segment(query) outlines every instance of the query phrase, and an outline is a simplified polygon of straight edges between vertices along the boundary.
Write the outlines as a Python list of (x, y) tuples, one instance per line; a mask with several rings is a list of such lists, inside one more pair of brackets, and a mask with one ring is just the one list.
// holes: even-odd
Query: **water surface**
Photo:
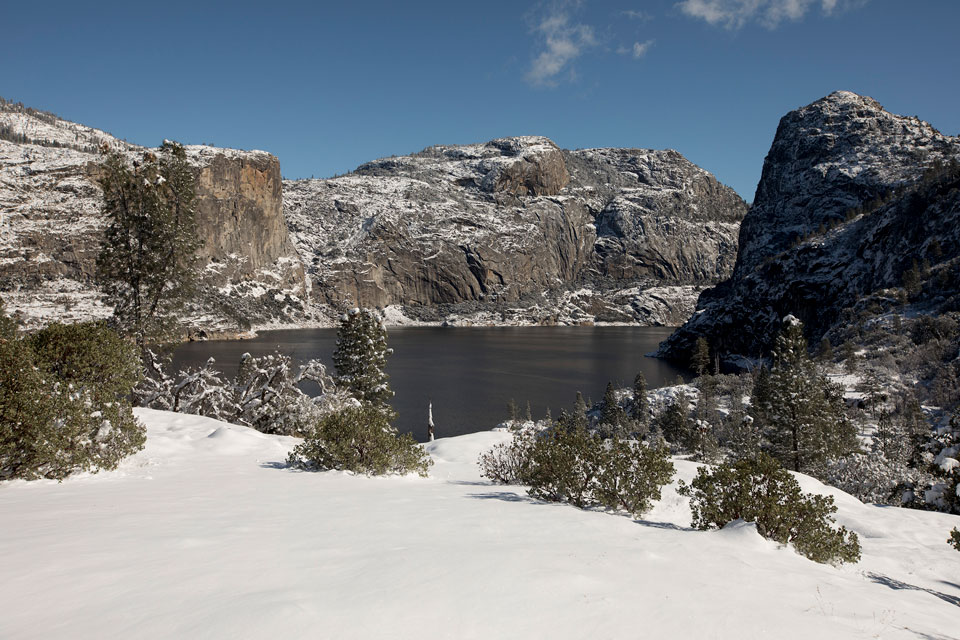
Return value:
[[(529, 400), (534, 418), (542, 417), (549, 406), (555, 417), (561, 408), (573, 406), (577, 390), (596, 401), (601, 399), (608, 380), (630, 386), (637, 372), (643, 372), (650, 388), (672, 383), (682, 371), (666, 362), (645, 356), (673, 331), (666, 327), (522, 327), (466, 328), (413, 327), (389, 329), (388, 344), (395, 351), (388, 361), (387, 371), (395, 397), (392, 404), (400, 415), (396, 424), (401, 431), (411, 431), (418, 440), (426, 439), (427, 405), (432, 400), (437, 438), (490, 429), (506, 417), (506, 404), (513, 398), (522, 411)], [(247, 351), (256, 356), (279, 351), (301, 361), (319, 357), (332, 370), (332, 356), (336, 340), (336, 329), (265, 331), (252, 340), (186, 343), (176, 350), (173, 367), (200, 366), (212, 355), (223, 372), (234, 376), (241, 355)]]

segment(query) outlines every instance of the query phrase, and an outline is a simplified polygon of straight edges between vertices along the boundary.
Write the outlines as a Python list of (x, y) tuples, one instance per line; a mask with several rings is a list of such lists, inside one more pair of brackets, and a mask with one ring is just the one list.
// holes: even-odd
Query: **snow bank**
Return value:
[[(207, 638), (300, 637), (375, 638), (623, 637), (694, 638), (954, 638), (960, 625), (960, 555), (944, 543), (959, 517), (867, 505), (800, 475), (804, 489), (828, 492), (838, 497), (839, 521), (861, 534), (862, 563), (838, 569), (814, 563), (757, 535), (751, 524), (736, 523), (716, 532), (689, 531), (689, 503), (670, 485), (657, 505), (642, 520), (532, 501), (522, 488), (490, 485), (478, 476), (476, 456), (510, 434), (489, 431), (426, 444), (436, 461), (429, 477), (370, 478), (335, 472), (296, 472), (282, 466), (295, 438), (272, 436), (199, 417), (143, 410), (137, 413), (148, 426), (148, 446), (114, 472), (79, 476), (60, 484), (45, 481), (0, 483), (0, 590), (2, 638), (202, 637)], [(678, 478), (692, 479), (698, 464), (676, 459)]]

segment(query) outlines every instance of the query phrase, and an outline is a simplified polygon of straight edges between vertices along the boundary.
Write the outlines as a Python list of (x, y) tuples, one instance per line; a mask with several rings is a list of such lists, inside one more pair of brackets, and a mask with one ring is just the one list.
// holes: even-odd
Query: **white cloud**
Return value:
[(641, 43), (635, 41), (631, 48), (622, 46), (617, 49), (617, 52), (622, 55), (628, 55), (628, 54), (637, 59), (644, 57), (650, 48), (655, 44), (655, 40), (651, 39)]
[(712, 25), (717, 25), (733, 30), (739, 29), (751, 22), (756, 22), (770, 29), (775, 29), (781, 22), (801, 20), (813, 7), (819, 6), (824, 15), (832, 15), (837, 8), (862, 6), (867, 0), (683, 0), (676, 5), (686, 15), (703, 20)]
[(653, 19), (653, 15), (637, 10), (627, 10), (620, 12), (626, 17), (633, 20), (637, 20), (645, 22)]
[[(567, 70), (571, 63), (589, 49), (598, 44), (593, 27), (585, 24), (572, 24), (569, 13), (563, 8), (567, 5), (554, 6), (552, 11), (535, 25), (533, 32), (542, 40), (540, 53), (535, 56), (526, 75), (527, 80), (534, 85), (545, 86), (555, 85), (560, 74)], [(571, 78), (575, 74), (571, 68)]]

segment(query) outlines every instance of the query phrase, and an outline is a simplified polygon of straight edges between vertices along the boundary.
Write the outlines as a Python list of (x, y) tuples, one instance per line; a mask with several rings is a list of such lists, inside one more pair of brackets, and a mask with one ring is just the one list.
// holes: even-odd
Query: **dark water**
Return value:
[[(399, 414), (397, 425), (401, 431), (411, 431), (418, 440), (426, 440), (427, 406), (432, 399), (437, 438), (490, 429), (506, 417), (506, 405), (512, 397), (522, 412), (529, 399), (534, 418), (541, 418), (549, 406), (555, 417), (561, 408), (572, 406), (579, 389), (587, 399), (601, 400), (608, 380), (631, 386), (636, 373), (642, 371), (650, 388), (672, 383), (682, 371), (667, 363), (644, 355), (655, 350), (673, 329), (650, 327), (564, 327), (448, 328), (419, 327), (389, 329), (388, 343), (394, 350), (386, 369), (396, 395), (392, 404)], [(333, 329), (266, 331), (253, 340), (187, 343), (178, 348), (174, 356), (174, 371), (185, 366), (200, 366), (212, 355), (223, 372), (233, 376), (244, 351), (258, 356), (278, 350), (300, 361), (318, 357), (331, 369), (337, 331)]]

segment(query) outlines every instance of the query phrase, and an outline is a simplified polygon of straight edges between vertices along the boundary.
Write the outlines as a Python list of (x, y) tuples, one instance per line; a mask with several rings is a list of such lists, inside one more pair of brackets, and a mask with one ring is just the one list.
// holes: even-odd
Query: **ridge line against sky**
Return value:
[(270, 151), (278, 156), (286, 178), (339, 175), (375, 158), (411, 153), (436, 144), (464, 144), (517, 135), (545, 135), (564, 148), (613, 147), (674, 148), (750, 200), (780, 116), (839, 89), (874, 97), (891, 112), (919, 116), (950, 136), (960, 131), (960, 89), (953, 81), (960, 48), (952, 31), (960, 19), (960, 2), (933, 2), (911, 5), (895, 0), (651, 0), (644, 2), (553, 0), (525, 3), (491, 0), (480, 7), (437, 2), (390, 3), (376, 0), (359, 7), (322, 2), (310, 7), (280, 0), (267, 7), (245, 0), (224, 4), (172, 1), (159, 6), (109, 1), (90, 6), (57, 2), (32, 7), (20, 2), (5, 11), (12, 34), (0, 58), (0, 95), (151, 147), (166, 139)]

